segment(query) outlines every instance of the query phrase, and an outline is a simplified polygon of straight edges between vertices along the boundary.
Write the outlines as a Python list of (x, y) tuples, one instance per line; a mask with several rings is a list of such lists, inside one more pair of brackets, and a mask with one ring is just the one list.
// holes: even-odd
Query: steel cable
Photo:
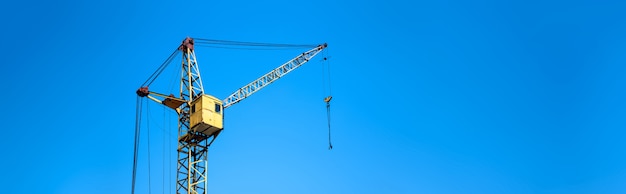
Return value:
[(143, 100), (142, 102), (141, 97), (137, 96), (136, 109), (136, 115), (135, 130), (134, 149), (133, 164), (132, 179), (132, 183), (131, 194), (134, 194), (135, 189), (136, 175), (137, 169), (138, 151), (140, 138), (140, 128), (142, 112), (142, 106)]
[(268, 43), (248, 42), (240, 41), (236, 41), (222, 40), (212, 39), (194, 38), (195, 42), (196, 43), (212, 45), (223, 45), (238, 46), (259, 47), (273, 47), (294, 48), (313, 48), (318, 46), (319, 45), (303, 44), (286, 44)]
[[(329, 63), (326, 51), (324, 51), (323, 54), (324, 55), (322, 69), (322, 79), (323, 79), (322, 83), (324, 91), (324, 93), (328, 92), (328, 96), (323, 100), (326, 102), (327, 113), (328, 131), (328, 136), (329, 150), (332, 150), (333, 147), (331, 141), (331, 123), (330, 106), (330, 102), (332, 99), (331, 79), (330, 74), (330, 63)], [(324, 63), (327, 67), (326, 69), (327, 71), (327, 76), (325, 76), (324, 67)], [(326, 91), (326, 78), (328, 81), (328, 91)]]
[[(151, 115), (147, 115), (147, 149), (148, 167), (148, 193), (150, 194), (151, 192), (151, 166), (150, 147), (150, 116)], [(146, 111), (148, 112), (147, 114), (151, 113), (150, 112), (149, 107), (149, 103), (145, 103), (147, 104)]]
[(177, 48), (159, 67), (142, 85), (142, 87), (151, 85), (154, 81), (163, 71), (171, 62), (175, 56), (179, 51)]
[[(304, 47), (269, 47), (267, 48), (257, 47), (247, 46), (249, 47), (236, 45), (227, 46), (229, 45), (221, 46), (216, 46), (209, 44), (200, 44), (196, 46), (212, 48), (225, 49), (247, 50), (282, 50), (297, 49), (301, 49)], [(308, 48), (310, 47), (305, 47)]]
[(328, 134), (329, 148), (327, 149), (332, 150), (333, 148), (331, 141), (331, 128), (330, 124), (331, 120), (329, 119), (331, 119), (330, 112), (330, 104), (331, 103), (327, 102), (327, 112), (328, 128)]

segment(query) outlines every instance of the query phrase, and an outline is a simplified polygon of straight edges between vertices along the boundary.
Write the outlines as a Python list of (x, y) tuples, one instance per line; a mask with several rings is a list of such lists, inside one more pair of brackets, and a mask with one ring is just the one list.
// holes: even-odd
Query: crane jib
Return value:
[(315, 48), (303, 53), (271, 71), (248, 84), (240, 88), (223, 100), (224, 108), (227, 108), (237, 103), (251, 95), (264, 87), (268, 85), (307, 62), (327, 47), (327, 44), (323, 44), (318, 46)]

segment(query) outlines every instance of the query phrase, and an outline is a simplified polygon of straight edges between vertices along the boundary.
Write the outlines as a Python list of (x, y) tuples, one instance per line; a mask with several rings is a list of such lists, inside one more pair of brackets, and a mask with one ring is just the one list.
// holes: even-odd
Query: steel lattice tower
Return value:
[[(193, 100), (204, 93), (199, 71), (193, 46), (193, 39), (187, 37), (179, 48), (183, 52), (180, 91), (180, 97), (187, 102), (182, 105), (178, 114), (179, 124), (178, 123), (177, 173), (176, 190), (178, 194), (206, 194), (207, 190), (208, 150), (209, 145), (208, 140), (212, 137), (202, 133), (190, 130), (190, 105)], [(216, 135), (212, 135), (213, 140)]]

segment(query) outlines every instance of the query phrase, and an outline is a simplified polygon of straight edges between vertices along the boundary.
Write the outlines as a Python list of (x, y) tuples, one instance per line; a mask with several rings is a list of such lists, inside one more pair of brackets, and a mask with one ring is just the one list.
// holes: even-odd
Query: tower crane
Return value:
[[(326, 43), (317, 45), (294, 45), (257, 43), (193, 38), (187, 37), (158, 70), (136, 91), (138, 98), (144, 97), (174, 110), (178, 116), (178, 131), (176, 192), (180, 194), (207, 194), (208, 155), (206, 151), (223, 129), (224, 110), (241, 101), (306, 63), (328, 46)], [(212, 44), (216, 42), (233, 45), (264, 46), (299, 47), (310, 47), (311, 49), (293, 58), (262, 76), (238, 89), (222, 100), (205, 93), (203, 86), (194, 48), (195, 44), (202, 43)], [(180, 92), (178, 96), (172, 94), (168, 95), (149, 90), (149, 86), (171, 61), (178, 52), (182, 53)], [(133, 169), (133, 184), (132, 193), (134, 193), (135, 176), (136, 172), (137, 143), (139, 139), (135, 138), (135, 159)], [(330, 96), (325, 99), (326, 102), (330, 101)], [(138, 133), (136, 128), (136, 137)]]

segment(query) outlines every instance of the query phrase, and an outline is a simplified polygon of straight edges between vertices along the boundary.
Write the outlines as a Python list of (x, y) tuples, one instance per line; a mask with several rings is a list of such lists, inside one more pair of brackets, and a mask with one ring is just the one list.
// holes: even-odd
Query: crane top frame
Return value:
[[(314, 48), (302, 53), (253, 81), (236, 90), (222, 101), (223, 107), (225, 109), (235, 104), (240, 102), (258, 91), (301, 66), (320, 53), (324, 49), (329, 45), (325, 43), (318, 45)], [(185, 99), (177, 97), (173, 95), (166, 95), (161, 93), (150, 91), (148, 86), (141, 86), (136, 92), (139, 97), (147, 97), (156, 102), (171, 108), (179, 112), (179, 107), (186, 102), (190, 102), (195, 99)], [(184, 39), (178, 50), (187, 50), (194, 51), (194, 39), (189, 37)]]

